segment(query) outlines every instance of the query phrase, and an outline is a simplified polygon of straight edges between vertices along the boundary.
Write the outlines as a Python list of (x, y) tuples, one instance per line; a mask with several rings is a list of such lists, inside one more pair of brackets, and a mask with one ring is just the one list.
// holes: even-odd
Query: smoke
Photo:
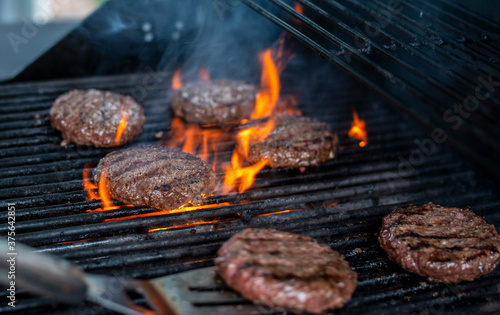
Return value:
[[(172, 73), (178, 68), (182, 69), (183, 81), (198, 80), (199, 68), (206, 68), (212, 79), (222, 78), (242, 80), (252, 83), (259, 83), (261, 68), (258, 53), (277, 45), (284, 30), (237, 0), (187, 0), (183, 1), (167, 0), (118, 1), (111, 0), (84, 22), (79, 32), (97, 53), (98, 57), (85, 59), (95, 60), (95, 68), (88, 71), (95, 75), (151, 70)], [(326, 99), (325, 92), (331, 91), (332, 87), (338, 88), (351, 85), (352, 81), (345, 73), (317, 55), (310, 49), (289, 35), (284, 35), (285, 50), (295, 55), (281, 74), (283, 92), (298, 95), (307, 105), (317, 103)], [(268, 1), (260, 1), (259, 5), (299, 28), (298, 22)], [(90, 68), (87, 62), (82, 72)], [(289, 5), (293, 5), (293, 0), (288, 0)], [(322, 116), (318, 111), (314, 116)]]
[[(279, 37), (282, 30), (238, 1), (223, 0), (199, 1), (182, 9), (177, 20), (173, 25), (183, 25), (179, 39), (172, 39), (160, 62), (160, 69), (182, 68), (183, 78), (196, 79), (199, 67), (206, 67), (212, 78), (228, 78), (254, 81), (259, 78), (260, 68), (257, 57), (257, 53), (271, 46)], [(173, 55), (172, 46), (179, 47)]]

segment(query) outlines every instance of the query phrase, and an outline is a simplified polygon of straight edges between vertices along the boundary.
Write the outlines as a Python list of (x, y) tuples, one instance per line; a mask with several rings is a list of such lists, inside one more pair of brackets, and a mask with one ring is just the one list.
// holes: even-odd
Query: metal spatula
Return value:
[[(274, 313), (269, 309), (254, 305), (247, 301), (223, 284), (216, 274), (214, 267), (204, 268), (150, 280), (135, 280), (84, 273), (82, 269), (61, 258), (45, 253), (38, 253), (28, 246), (16, 242), (15, 248), (8, 248), (6, 239), (1, 239), (0, 244), (1, 257), (0, 262), (0, 282), (6, 285), (15, 280), (15, 289), (23, 289), (29, 292), (67, 303), (81, 303), (85, 300), (91, 301), (111, 310), (127, 315), (150, 314), (183, 314), (187, 315), (198, 314), (259, 314)], [(144, 295), (152, 309), (145, 308), (134, 303), (127, 293), (134, 291)], [(8, 279), (8, 273), (12, 263), (7, 260), (14, 256), (15, 279)]]

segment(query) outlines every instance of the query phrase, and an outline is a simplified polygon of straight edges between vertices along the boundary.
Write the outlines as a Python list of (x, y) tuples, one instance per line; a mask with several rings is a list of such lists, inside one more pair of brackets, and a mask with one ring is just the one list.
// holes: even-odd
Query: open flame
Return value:
[(304, 12), (304, 8), (302, 4), (298, 2), (295, 1), (294, 4), (294, 8), (298, 13), (303, 14)]
[(177, 90), (181, 88), (182, 87), (181, 72), (181, 67), (174, 72), (174, 74), (172, 80), (172, 86), (171, 84), (172, 90)]
[(348, 136), (356, 139), (361, 140), (359, 144), (360, 147), (365, 147), (368, 143), (366, 128), (366, 124), (363, 120), (359, 119), (358, 115), (354, 108), (353, 109), (353, 121), (350, 129), (348, 133)]
[(173, 214), (181, 212), (186, 212), (204, 209), (207, 209), (231, 205), (231, 203), (227, 202), (221, 202), (223, 203), (215, 204), (198, 205), (190, 206), (182, 206), (176, 209), (166, 210), (160, 210), (156, 212), (150, 212), (136, 215), (120, 217), (116, 218), (105, 219), (103, 222), (117, 221), (133, 219), (138, 218), (142, 218), (162, 215)]
[(98, 185), (98, 191), (102, 201), (104, 210), (109, 210), (113, 208), (115, 208), (113, 204), (113, 202), (108, 190), (105, 172), (107, 170), (103, 169), (102, 170), (100, 175), (100, 179)]
[(260, 89), (256, 97), (256, 102), (254, 110), (251, 116), (251, 119), (257, 119), (270, 116), (274, 109), (279, 98), (280, 90), (280, 82), (278, 69), (272, 57), (272, 49), (268, 49), (260, 54), (259, 58), (262, 65), (261, 84)]
[(204, 81), (210, 81), (210, 76), (208, 71), (206, 67), (202, 66), (200, 68), (198, 72), (199, 78)]
[(93, 190), (98, 189), (98, 188), (95, 184), (90, 181), (90, 178), (92, 174), (92, 168), (93, 167), (88, 164), (84, 166), (82, 177), (83, 177), (83, 184), (84, 188), (87, 192), (88, 198), (90, 200), (99, 200), (101, 199), (97, 193)]
[(223, 192), (227, 193), (231, 191), (233, 186), (239, 178), (240, 184), (238, 190), (240, 193), (243, 192), (251, 187), (255, 181), (255, 177), (267, 164), (269, 160), (262, 160), (255, 164), (246, 167), (242, 167), (242, 159), (240, 155), (234, 150), (232, 158), (232, 166), (226, 170), (226, 174), (224, 180), (224, 188)]
[[(87, 210), (87, 212), (101, 211), (105, 211), (122, 208), (129, 207), (133, 207), (133, 205), (123, 205), (115, 206), (109, 192), (105, 178), (105, 169), (101, 173), (101, 177), (97, 186), (90, 180), (92, 173), (93, 165), (88, 164), (84, 166), (82, 175), (83, 179), (83, 184), (84, 188), (87, 192), (88, 200), (101, 200), (103, 205), (101, 208)], [(98, 193), (94, 192), (97, 188)]]
[[(259, 142), (265, 140), (273, 130), (274, 126), (272, 115), (274, 111), (293, 113), (300, 115), (300, 111), (295, 110), (296, 104), (295, 98), (286, 98), (280, 99), (280, 82), (279, 73), (285, 68), (286, 64), (292, 57), (283, 53), (284, 47), (284, 36), (282, 36), (277, 50), (268, 49), (258, 55), (262, 66), (260, 85), (251, 119), (262, 119), (265, 123), (245, 128), (238, 132), (237, 136), (244, 145), (243, 155), (239, 154), (235, 148), (232, 155), (231, 165), (227, 170), (224, 180), (224, 191), (229, 193), (238, 182), (238, 191), (242, 192), (248, 189), (254, 184), (256, 175), (268, 164), (268, 160), (262, 160), (252, 165), (244, 166), (245, 159), (248, 158), (248, 150), (251, 143)], [(170, 133), (159, 142), (167, 147), (180, 148), (184, 151), (198, 156), (208, 162), (209, 157), (213, 157), (213, 169), (216, 170), (217, 154), (224, 141), (232, 145), (232, 135), (226, 130), (215, 129), (210, 126), (202, 126), (184, 123), (179, 117), (172, 120)], [(115, 206), (109, 192), (106, 174), (106, 170), (101, 171), (101, 178), (97, 185), (91, 181), (93, 166), (85, 165), (83, 172), (83, 183), (89, 200), (101, 200), (102, 208), (86, 211), (104, 211), (126, 207), (133, 207), (133, 205), (127, 205)], [(230, 201), (218, 204), (194, 205), (187, 204), (176, 209), (151, 212), (107, 219), (102, 222), (125, 220), (155, 216), (206, 209), (231, 205)], [(122, 112), (116, 134), (115, 143), (119, 143), (121, 137), (127, 125), (126, 113)], [(217, 220), (213, 221), (194, 222), (175, 226), (150, 229), (149, 232), (220, 222)], [(179, 67), (174, 73), (172, 80), (172, 89), (177, 90), (182, 87), (181, 70)], [(210, 76), (206, 67), (200, 67), (198, 74), (201, 80), (210, 81)], [(277, 212), (283, 213), (301, 209), (293, 209)], [(246, 124), (249, 120), (244, 118), (240, 124)]]
[[(262, 65), (261, 82), (260, 88), (256, 98), (255, 106), (250, 119), (268, 118), (266, 124), (249, 127), (238, 132), (237, 137), (243, 149), (244, 157), (240, 156), (236, 149), (233, 152), (231, 167), (226, 170), (226, 175), (224, 181), (224, 193), (231, 191), (234, 184), (240, 179), (240, 183), (237, 190), (241, 193), (251, 187), (255, 181), (255, 177), (259, 171), (263, 169), (268, 164), (268, 160), (262, 160), (250, 166), (243, 166), (244, 158), (248, 158), (249, 149), (250, 143), (257, 143), (263, 141), (267, 138), (274, 128), (274, 122), (271, 116), (278, 102), (280, 95), (280, 89), (279, 68), (284, 69), (284, 63), (277, 63), (273, 58), (273, 50), (269, 49), (260, 54), (259, 58)], [(283, 41), (280, 41), (280, 46), (276, 54), (277, 58), (282, 58), (283, 54)]]
[(123, 133), (127, 126), (127, 122), (128, 118), (127, 116), (127, 112), (123, 110), (123, 106), (122, 105), (121, 110), (120, 121), (118, 125), (116, 134), (115, 139), (115, 146), (118, 146), (120, 143), (121, 137)]
[(192, 222), (184, 224), (171, 226), (162, 228), (157, 228), (151, 229), (150, 228), (148, 232), (152, 232), (166, 230), (175, 229), (192, 227), (202, 225), (207, 225), (220, 222), (224, 221), (222, 220), (212, 220), (210, 221), (202, 221)]
[(224, 141), (228, 141), (231, 139), (231, 135), (227, 132), (223, 130), (212, 128), (207, 128), (194, 124), (186, 124), (179, 118), (174, 118), (172, 121), (170, 131), (160, 142), (161, 145), (171, 148), (180, 148), (184, 152), (199, 156), (204, 161), (209, 162), (210, 155), (212, 155), (212, 163), (214, 171), (216, 170), (218, 148), (218, 144)]

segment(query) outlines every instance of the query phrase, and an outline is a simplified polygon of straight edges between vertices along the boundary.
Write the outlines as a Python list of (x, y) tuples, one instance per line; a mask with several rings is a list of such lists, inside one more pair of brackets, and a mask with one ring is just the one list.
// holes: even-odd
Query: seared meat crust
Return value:
[[(249, 151), (248, 158), (250, 162), (257, 162), (264, 159), (268, 159), (270, 167), (286, 167), (293, 168), (309, 166), (314, 166), (326, 161), (334, 158), (338, 142), (338, 138), (336, 134), (331, 131), (330, 125), (312, 118), (305, 117), (287, 114), (278, 114), (272, 117), (274, 124), (274, 128), (270, 135), (263, 141), (257, 142), (250, 140)], [(236, 139), (238, 153), (244, 154), (243, 144), (239, 138)], [(257, 122), (254, 124), (250, 123), (250, 127), (253, 125), (264, 125), (264, 122)]]
[[(53, 128), (61, 131), (65, 144), (72, 142), (82, 145), (91, 145), (97, 147), (111, 147), (120, 146), (130, 141), (142, 132), (142, 128), (146, 120), (143, 108), (131, 97), (107, 91), (102, 91), (94, 89), (89, 90), (73, 90), (59, 96), (55, 101), (50, 111), (51, 124)], [(127, 123), (118, 143), (114, 143), (120, 121), (124, 118), (121, 117), (126, 117)]]
[(481, 217), (474, 214), (471, 210), (451, 207), (444, 207), (431, 203), (420, 206), (413, 205), (395, 210), (384, 218), (379, 236), (379, 243), (388, 254), (391, 260), (395, 261), (408, 271), (428, 278), (429, 281), (438, 282), (454, 283), (466, 280), (471, 281), (478, 277), (491, 272), (500, 261), (500, 237), (494, 226), (485, 222)]
[(249, 118), (255, 105), (255, 99), (258, 89), (254, 86), (241, 81), (233, 81), (221, 79), (213, 81), (199, 81), (186, 83), (182, 88), (173, 92), (171, 104), (176, 116), (181, 117), (188, 123), (194, 123), (202, 125), (216, 125), (221, 126), (233, 123), (239, 123), (242, 119)]
[(351, 297), (357, 285), (357, 274), (350, 267), (341, 254), (309, 237), (280, 231), (272, 229), (247, 229), (232, 236), (219, 250), (215, 262), (219, 273), (229, 286), (239, 292), (246, 298), (256, 303), (293, 310), (320, 313), (326, 309), (342, 307)]
[(96, 168), (94, 180), (97, 184), (101, 180), (105, 181), (111, 197), (123, 203), (137, 205), (135, 206), (146, 205), (160, 209), (174, 209), (190, 202), (194, 204), (201, 203), (203, 197), (211, 194), (215, 188), (215, 173), (208, 164), (197, 157), (179, 150), (156, 146), (147, 145), (134, 147), (110, 153), (101, 160)]

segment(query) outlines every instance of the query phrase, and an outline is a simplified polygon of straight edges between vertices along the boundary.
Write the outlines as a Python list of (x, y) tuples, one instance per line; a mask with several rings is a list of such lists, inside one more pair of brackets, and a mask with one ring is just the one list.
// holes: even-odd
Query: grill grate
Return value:
[[(497, 85), (500, 80), (499, 35), (500, 25), (487, 19), (483, 19), (456, 4), (446, 0), (413, 2), (408, 0), (387, 1), (383, 0), (371, 1), (301, 0), (293, 1), (302, 7), (303, 15), (293, 8), (289, 1), (277, 0), (269, 1), (279, 9), (278, 13), (256, 0), (241, 0), (245, 4), (281, 27), (322, 56), (340, 67), (429, 128), (439, 127), (445, 130), (452, 143), (467, 156), (499, 178), (500, 170), (495, 160), (496, 153), (500, 152), (499, 130), (500, 114), (498, 110), (500, 94), (491, 84)], [(458, 103), (463, 109), (454, 108)]]
[[(242, 194), (216, 195), (206, 199), (205, 204), (221, 204), (213, 208), (166, 214), (147, 207), (122, 208), (108, 211), (88, 212), (101, 207), (100, 201), (87, 201), (87, 194), (83, 189), (82, 170), (84, 165), (96, 162), (112, 149), (100, 149), (71, 145), (59, 147), (60, 136), (50, 128), (50, 123), (45, 119), (52, 102), (58, 95), (72, 88), (100, 88), (128, 94), (141, 84), (142, 75), (133, 75), (0, 86), (0, 138), (0, 196), (4, 203), (13, 201), (16, 205), (16, 231), (18, 240), (73, 261), (90, 272), (140, 278), (152, 278), (210, 265), (217, 249), (234, 233), (246, 227), (270, 227), (312, 236), (344, 254), (360, 277), (359, 286), (351, 302), (342, 309), (343, 313), (373, 313), (461, 311), (465, 313), (498, 311), (500, 270), (473, 282), (456, 285), (430, 284), (422, 278), (406, 273), (389, 261), (378, 245), (376, 238), (381, 218), (398, 205), (433, 201), (445, 205), (470, 206), (490, 223), (500, 226), (500, 215), (493, 210), (500, 205), (500, 201), (492, 190), (484, 186), (473, 170), (459, 157), (442, 145), (410, 174), (401, 175), (399, 157), (407, 159), (416, 146), (414, 140), (424, 138), (426, 133), (395, 111), (367, 93), (362, 93), (359, 86), (327, 88), (313, 98), (299, 101), (299, 107), (305, 115), (329, 121), (339, 134), (340, 146), (337, 159), (306, 170), (265, 169), (260, 173), (253, 187)], [(139, 101), (144, 105), (147, 121), (144, 131), (134, 143), (157, 143), (155, 133), (167, 130), (171, 120), (167, 96), (162, 85)], [(93, 305), (66, 306), (18, 292), (15, 313), (67, 314), (76, 312), (107, 313)], [(370, 145), (362, 148), (346, 135), (352, 119), (352, 104), (367, 124)], [(241, 313), (250, 312), (256, 308), (238, 297), (225, 304), (210, 304), (201, 293), (196, 308), (222, 312), (235, 304), (241, 305)], [(229, 162), (231, 151), (219, 154), (219, 158)], [(258, 308), (262, 314), (281, 313), (265, 308)], [(13, 311), (2, 304), (0, 312)], [(6, 211), (1, 211), (0, 216), (6, 222)], [(3, 225), (0, 232), (6, 234), (7, 228)], [(134, 214), (143, 216), (126, 219)], [(229, 290), (223, 287), (215, 290)]]

